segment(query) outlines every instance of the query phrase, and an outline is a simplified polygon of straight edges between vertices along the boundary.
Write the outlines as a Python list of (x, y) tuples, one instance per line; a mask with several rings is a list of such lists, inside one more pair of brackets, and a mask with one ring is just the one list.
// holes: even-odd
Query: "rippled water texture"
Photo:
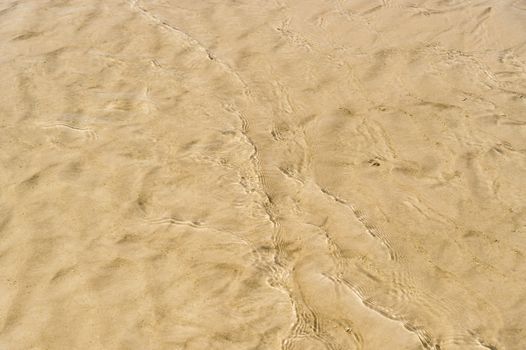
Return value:
[(526, 349), (526, 0), (234, 0), (228, 1), (180, 0), (0, 0), (0, 339), (0, 348), (12, 350), (112, 349), (223, 350), (355, 350), (497, 350)]

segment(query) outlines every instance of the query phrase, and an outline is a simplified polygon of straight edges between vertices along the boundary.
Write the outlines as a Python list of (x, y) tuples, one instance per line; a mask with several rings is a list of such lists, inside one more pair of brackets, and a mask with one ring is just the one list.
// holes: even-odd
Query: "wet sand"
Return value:
[(497, 350), (526, 349), (526, 0), (352, 0), (199, 1), (181, 0), (0, 1), (0, 335), (0, 348), (12, 350), (90, 349), (345, 350), (364, 349)]

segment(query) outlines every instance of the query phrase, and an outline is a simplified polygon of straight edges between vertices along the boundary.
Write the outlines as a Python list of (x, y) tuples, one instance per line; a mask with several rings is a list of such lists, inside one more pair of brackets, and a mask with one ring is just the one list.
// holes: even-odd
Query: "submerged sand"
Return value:
[(0, 1), (0, 349), (95, 349), (233, 349), (333, 350), (372, 349), (492, 350), (526, 349), (526, 0), (315, 0), (235, 1), (157, 0)]

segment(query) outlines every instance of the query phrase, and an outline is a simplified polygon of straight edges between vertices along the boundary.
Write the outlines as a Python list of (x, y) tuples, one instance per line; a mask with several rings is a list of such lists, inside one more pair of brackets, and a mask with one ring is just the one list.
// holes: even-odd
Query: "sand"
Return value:
[(522, 0), (250, 0), (214, 1), (178, 0), (21, 0), (0, 2), (0, 350), (102, 349), (335, 350), (373, 349), (492, 350), (526, 349), (526, 1)]

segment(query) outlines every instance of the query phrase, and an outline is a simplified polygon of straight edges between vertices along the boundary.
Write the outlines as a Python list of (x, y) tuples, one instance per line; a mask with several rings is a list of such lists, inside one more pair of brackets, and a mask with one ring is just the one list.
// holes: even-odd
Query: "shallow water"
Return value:
[(281, 349), (285, 350), (410, 349), (522, 349), (526, 347), (526, 175), (526, 0), (305, 1), (29, 0), (0, 2), (0, 293), (0, 347), (7, 349)]

